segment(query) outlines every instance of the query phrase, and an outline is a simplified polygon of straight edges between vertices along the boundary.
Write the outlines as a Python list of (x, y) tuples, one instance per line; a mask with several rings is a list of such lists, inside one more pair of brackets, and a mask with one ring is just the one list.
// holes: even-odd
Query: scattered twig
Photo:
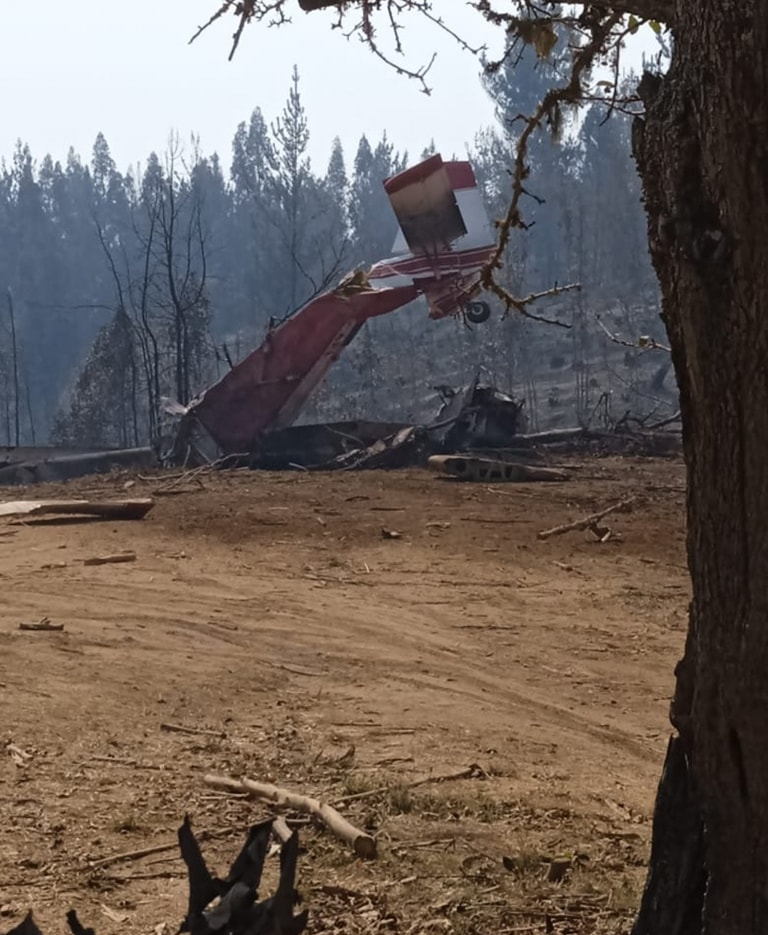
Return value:
[(141, 880), (170, 879), (183, 879), (187, 874), (171, 870), (160, 871), (130, 874), (114, 875), (112, 874), (106, 875), (105, 879), (119, 884), (123, 884)]
[[(269, 660), (263, 660), (267, 665), (293, 674), (309, 677), (324, 677), (327, 673), (321, 670), (311, 668), (293, 664), (285, 663), (276, 663)], [(316, 580), (341, 580), (339, 579), (323, 579), (319, 578)], [(307, 575), (306, 577), (311, 577)]]
[(128, 921), (129, 917), (127, 914), (117, 912), (102, 902), (101, 907), (103, 914), (113, 922), (122, 925)]
[(33, 755), (24, 750), (14, 743), (9, 741), (9, 742), (5, 744), (5, 750), (18, 765), (25, 765), (32, 757)]
[[(118, 863), (132, 861), (178, 849), (179, 845), (177, 838), (174, 841), (129, 851), (123, 852), (88, 862), (92, 868), (103, 868)], [(242, 826), (228, 826), (230, 827), (208, 832), (202, 832), (197, 838), (202, 841), (228, 836), (232, 834), (238, 834), (242, 832)]]
[[(456, 773), (430, 776), (409, 782), (398, 788), (411, 789), (428, 784), (435, 784), (473, 778), (488, 778), (488, 774), (477, 764), (472, 764), (471, 766)], [(337, 804), (341, 804), (373, 797), (389, 792), (393, 786), (385, 786), (344, 796), (335, 800)]]
[(158, 771), (165, 769), (163, 765), (152, 764), (140, 762), (134, 759), (122, 758), (93, 754), (89, 759), (90, 761), (135, 769)]
[(679, 409), (670, 416), (662, 420), (647, 426), (647, 431), (652, 431), (661, 429), (673, 423), (681, 421), (681, 413)]
[[(152, 846), (124, 852), (90, 862), (90, 866), (94, 868), (99, 868), (122, 862), (127, 862), (141, 859), (145, 857), (170, 851), (178, 848), (178, 841)], [(230, 834), (236, 829), (229, 829)]]
[(202, 728), (190, 727), (164, 722), (159, 725), (161, 731), (178, 733), (196, 735), (204, 735), (218, 738), (222, 738), (226, 737), (225, 732)]
[(633, 496), (618, 503), (599, 512), (595, 513), (576, 521), (551, 528), (538, 533), (537, 538), (541, 540), (545, 539), (571, 531), (583, 530), (595, 526), (600, 519), (610, 514), (618, 512), (630, 512), (637, 498)]
[(373, 901), (376, 898), (370, 894), (337, 884), (321, 884), (318, 889), (324, 893), (333, 896), (340, 896), (353, 899), (361, 899)]
[(409, 850), (422, 849), (456, 843), (455, 837), (443, 837), (426, 840), (412, 841), (392, 841), (393, 847), (397, 849), (407, 849)]
[[(248, 458), (248, 453), (232, 453), (211, 462), (173, 474), (164, 476), (164, 483), (154, 490), (153, 494), (168, 495), (183, 481), (194, 481), (200, 489), (206, 489), (200, 477), (228, 467), (235, 467)], [(159, 478), (143, 475), (137, 475), (142, 481), (151, 482)]]
[(465, 517), (460, 517), (459, 520), (467, 522), (474, 522), (482, 524), (514, 524), (522, 522), (524, 520), (517, 518), (508, 519), (504, 518), (492, 518), (482, 517), (469, 516)]
[(565, 571), (575, 573), (583, 576), (584, 572), (570, 564), (558, 561), (552, 562), (556, 567), (560, 568)]

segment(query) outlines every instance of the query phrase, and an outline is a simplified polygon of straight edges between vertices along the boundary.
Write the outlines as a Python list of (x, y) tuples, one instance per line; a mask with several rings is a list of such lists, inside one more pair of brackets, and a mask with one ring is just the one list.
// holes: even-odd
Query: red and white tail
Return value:
[(399, 230), (393, 249), (395, 256), (374, 265), (369, 274), (369, 281), (377, 288), (388, 288), (413, 284), (427, 298), (431, 317), (439, 318), (458, 313), (477, 290), (480, 271), (495, 249), (495, 237), (484, 207), (471, 164), (466, 161), (444, 162), (438, 154), (385, 181), (384, 185), (399, 224)]
[(495, 238), (484, 207), (471, 164), (467, 161), (444, 162), (439, 154), (387, 180), (384, 185), (400, 227), (393, 249), (395, 255), (409, 253), (431, 256), (447, 251), (465, 252), (494, 246)]

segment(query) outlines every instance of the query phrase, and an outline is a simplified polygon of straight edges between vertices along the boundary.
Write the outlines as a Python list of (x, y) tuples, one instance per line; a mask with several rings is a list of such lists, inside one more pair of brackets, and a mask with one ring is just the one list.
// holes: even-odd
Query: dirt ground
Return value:
[[(45, 935), (64, 932), (64, 913), (71, 907), (100, 934), (176, 931), (186, 909), (186, 877), (175, 844), (175, 832), (187, 810), (197, 831), (213, 833), (204, 851), (220, 873), (239, 848), (249, 823), (270, 813), (258, 802), (223, 794), (204, 783), (206, 772), (264, 780), (335, 803), (352, 822), (377, 834), (379, 858), (364, 862), (319, 825), (301, 828), (300, 884), (313, 933), (626, 933), (644, 881), (652, 805), (669, 731), (667, 716), (675, 663), (682, 651), (688, 590), (684, 561), (684, 476), (680, 463), (617, 459), (573, 463), (568, 483), (488, 486), (444, 480), (424, 471), (281, 475), (238, 472), (181, 481), (121, 474), (54, 487), (0, 490), (0, 500), (54, 495), (157, 495), (154, 510), (141, 522), (2, 521), (0, 532), (0, 791), (0, 932), (12, 927), (31, 906)], [(588, 531), (537, 540), (538, 531), (579, 517), (636, 494), (636, 509), (607, 519), (614, 536), (602, 544)], [(82, 560), (128, 550), (137, 554), (132, 563), (87, 567)], [(20, 632), (18, 624), (43, 618), (65, 625), (63, 632)], [(546, 879), (555, 857), (568, 869), (558, 882)], [(440, 780), (477, 765), (470, 778)], [(151, 854), (118, 859), (150, 847)]]

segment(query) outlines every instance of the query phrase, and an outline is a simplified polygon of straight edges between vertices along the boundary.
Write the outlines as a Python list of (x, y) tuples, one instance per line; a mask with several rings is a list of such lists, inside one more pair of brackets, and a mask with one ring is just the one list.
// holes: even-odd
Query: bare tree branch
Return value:
[(660, 343), (650, 336), (639, 336), (636, 340), (632, 341), (623, 339), (609, 330), (602, 321), (599, 316), (596, 316), (597, 323), (611, 341), (619, 345), (634, 349), (645, 350), (661, 350), (671, 354), (671, 347)]
[(573, 283), (560, 286), (556, 284), (552, 288), (538, 292), (530, 293), (526, 296), (512, 299), (512, 301), (507, 303), (507, 311), (513, 308), (525, 317), (543, 323), (552, 325), (566, 329), (570, 329), (572, 325), (566, 322), (533, 313), (528, 310), (527, 306), (536, 302), (543, 298), (555, 296), (568, 292), (581, 289), (581, 284)]

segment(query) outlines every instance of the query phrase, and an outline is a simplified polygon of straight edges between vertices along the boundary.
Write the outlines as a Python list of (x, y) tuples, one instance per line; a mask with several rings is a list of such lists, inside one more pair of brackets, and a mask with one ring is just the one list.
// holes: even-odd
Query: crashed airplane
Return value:
[(171, 456), (173, 461), (189, 464), (246, 456), (258, 452), (268, 435), (292, 424), (309, 397), (366, 321), (398, 310), (422, 295), (426, 298), (431, 319), (460, 315), (476, 324), (486, 320), (491, 312), (487, 303), (477, 300), (480, 271), (495, 247), (495, 238), (484, 208), (471, 164), (465, 161), (444, 162), (439, 154), (383, 182), (399, 226), (392, 257), (349, 275), (334, 289), (315, 297), (287, 319), (270, 329), (264, 343), (185, 407), (172, 403), (167, 412), (181, 417)]

